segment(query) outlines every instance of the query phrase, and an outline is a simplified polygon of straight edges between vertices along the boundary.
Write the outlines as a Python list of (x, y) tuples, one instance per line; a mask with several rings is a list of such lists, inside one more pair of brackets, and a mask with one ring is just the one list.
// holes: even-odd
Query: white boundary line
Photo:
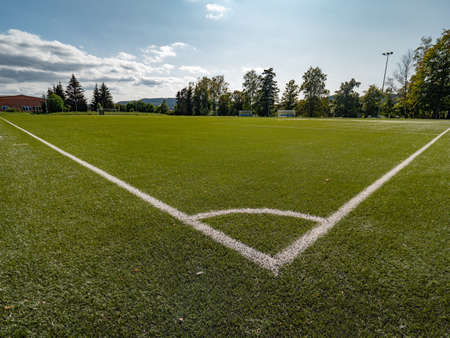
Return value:
[(319, 237), (324, 235), (332, 228), (343, 218), (349, 214), (353, 210), (362, 202), (366, 199), (400, 171), (408, 165), (418, 156), (427, 149), (450, 130), (448, 127), (447, 129), (399, 164), (373, 183), (350, 200), (342, 206), (335, 212), (317, 226), (306, 233), (291, 245), (274, 256), (280, 266), (291, 262), (302, 252), (317, 240)]
[(271, 214), (281, 216), (286, 216), (305, 219), (315, 222), (321, 222), (325, 221), (325, 218), (320, 217), (292, 211), (288, 210), (283, 210), (264, 208), (244, 208), (240, 209), (234, 209), (211, 211), (197, 214), (192, 216), (192, 218), (198, 220), (208, 218), (231, 214), (241, 213), (248, 214)]
[[(450, 130), (450, 128), (447, 129), (391, 170), (346, 203), (337, 211), (325, 219), (320, 217), (295, 212), (264, 208), (260, 209), (235, 209), (205, 212), (190, 216), (147, 194), (101, 169), (92, 165), (65, 151), (24, 129), (5, 119), (0, 117), (5, 122), (18, 129), (65, 156), (136, 196), (169, 215), (201, 232), (221, 244), (236, 251), (247, 258), (277, 275), (280, 267), (291, 262), (302, 252), (319, 238), (324, 235), (362, 202), (416, 158)], [(200, 219), (224, 215), (233, 213), (264, 213), (308, 219), (320, 223), (285, 249), (280, 252), (273, 257), (263, 253), (236, 240), (200, 221)]]
[(66, 157), (76, 162), (82, 166), (94, 172), (109, 181), (124, 189), (155, 207), (167, 213), (176, 219), (192, 227), (227, 247), (237, 251), (242, 255), (255, 262), (261, 266), (272, 271), (276, 274), (278, 272), (274, 258), (242, 243), (228, 236), (224, 233), (213, 228), (206, 224), (201, 222), (182, 212), (155, 198), (143, 192), (127, 183), (99, 168), (94, 166), (87, 162), (65, 151), (24, 129), (1, 117), (0, 118), (4, 121), (46, 145)]

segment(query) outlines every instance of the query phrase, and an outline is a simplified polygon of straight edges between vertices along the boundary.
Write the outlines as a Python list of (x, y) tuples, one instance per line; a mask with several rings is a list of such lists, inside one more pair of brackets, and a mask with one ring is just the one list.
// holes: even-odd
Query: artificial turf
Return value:
[[(361, 205), (276, 277), (246, 259), (177, 221), (6, 124), (0, 120), (0, 335), (226, 335), (444, 335), (448, 333), (449, 199), (448, 191), (450, 135), (446, 135)], [(15, 114), (2, 116), (77, 156), (109, 172), (187, 213), (242, 207), (264, 207), (293, 210), (326, 217), (365, 187), (448, 127), (449, 123), (425, 121), (295, 120), (126, 116), (38, 116)], [(232, 215), (206, 220), (212, 225), (269, 253), (277, 252), (280, 245), (295, 239), (306, 225), (297, 219), (283, 218), (277, 223), (274, 216)]]

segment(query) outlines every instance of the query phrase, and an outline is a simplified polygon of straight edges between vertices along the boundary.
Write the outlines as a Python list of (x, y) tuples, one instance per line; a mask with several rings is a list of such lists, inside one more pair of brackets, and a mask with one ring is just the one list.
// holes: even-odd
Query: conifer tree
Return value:
[(99, 91), (100, 97), (100, 104), (101, 104), (103, 108), (113, 108), (114, 105), (112, 96), (109, 89), (105, 84), (106, 83), (102, 83), (102, 84)]
[(62, 85), (59, 81), (57, 85), (53, 87), (53, 90), (54, 94), (55, 94), (62, 98), (62, 99), (65, 103), (66, 97), (63, 86)]
[(96, 110), (99, 108), (99, 104), (101, 104), (100, 89), (99, 91), (98, 86), (96, 83), (93, 92), (93, 94), (91, 104), (91, 109), (95, 111)]
[(76, 78), (73, 73), (66, 90), (66, 103), (72, 110), (77, 111), (87, 111), (87, 105), (86, 100), (84, 96), (84, 91), (79, 82)]
[(257, 103), (258, 107), (258, 114), (265, 116), (269, 116), (273, 110), (276, 102), (278, 98), (278, 94), (279, 90), (277, 86), (277, 82), (274, 79), (276, 75), (272, 68), (270, 68), (263, 71), (260, 88), (258, 92), (258, 99)]

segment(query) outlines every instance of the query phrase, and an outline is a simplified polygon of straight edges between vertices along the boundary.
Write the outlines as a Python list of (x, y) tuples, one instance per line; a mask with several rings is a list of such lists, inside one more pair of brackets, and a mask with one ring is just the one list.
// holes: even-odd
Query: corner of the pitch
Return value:
[(278, 263), (280, 262), (276, 262), (270, 267), (270, 271), (273, 273), (274, 277), (278, 277), (280, 274), (280, 269), (282, 265), (282, 264)]

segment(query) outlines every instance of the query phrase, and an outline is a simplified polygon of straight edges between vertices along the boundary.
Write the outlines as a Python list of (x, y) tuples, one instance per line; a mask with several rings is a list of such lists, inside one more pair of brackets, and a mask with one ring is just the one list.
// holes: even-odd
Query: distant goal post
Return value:
[(251, 117), (253, 116), (253, 112), (250, 110), (240, 110), (239, 113), (239, 117)]
[(278, 110), (277, 112), (277, 116), (280, 118), (296, 117), (296, 113), (295, 110)]
[(105, 115), (105, 113), (117, 113), (118, 111), (117, 109), (113, 108), (101, 108), (97, 109), (98, 116), (99, 115)]

